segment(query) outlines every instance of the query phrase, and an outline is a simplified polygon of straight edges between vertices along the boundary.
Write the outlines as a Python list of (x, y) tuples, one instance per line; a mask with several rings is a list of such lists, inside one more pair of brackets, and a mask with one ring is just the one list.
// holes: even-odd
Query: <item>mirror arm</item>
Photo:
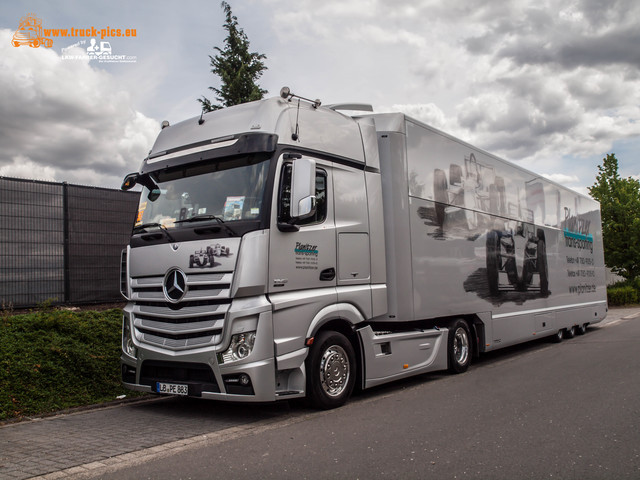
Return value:
[(282, 232), (295, 232), (299, 231), (300, 227), (297, 225), (290, 223), (278, 222), (277, 225), (278, 230)]

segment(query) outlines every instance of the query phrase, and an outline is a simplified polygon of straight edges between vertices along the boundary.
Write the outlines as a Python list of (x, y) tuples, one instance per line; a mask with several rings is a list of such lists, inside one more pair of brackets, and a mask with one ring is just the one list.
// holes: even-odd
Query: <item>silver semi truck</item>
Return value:
[[(123, 317), (122, 377), (125, 387), (140, 391), (234, 401), (258, 402), (307, 397), (318, 408), (332, 408), (344, 403), (355, 388), (367, 388), (412, 375), (439, 370), (465, 372), (472, 358), (488, 351), (547, 336), (557, 341), (583, 332), (606, 316), (607, 308), (599, 203), (399, 113), (374, 114), (364, 105), (336, 105), (325, 107), (283, 89), (279, 97), (219, 110), (170, 126), (166, 122), (140, 171), (126, 176), (122, 189), (143, 186), (130, 244), (122, 253), (121, 291), (128, 301)], [(339, 112), (346, 110), (363, 112), (353, 117)]]

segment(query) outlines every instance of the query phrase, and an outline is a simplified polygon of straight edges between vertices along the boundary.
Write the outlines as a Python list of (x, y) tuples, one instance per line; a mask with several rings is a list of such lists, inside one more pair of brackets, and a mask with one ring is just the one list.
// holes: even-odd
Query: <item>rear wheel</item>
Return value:
[(554, 343), (561, 343), (564, 337), (564, 331), (565, 330), (561, 329), (556, 334), (551, 337), (551, 341)]
[(448, 343), (448, 350), (449, 370), (453, 373), (463, 373), (468, 369), (471, 359), (471, 337), (469, 327), (464, 320), (456, 320), (449, 332)]
[(586, 334), (588, 326), (588, 324), (584, 323), (586, 324), (578, 325), (575, 332), (579, 335), (583, 335)]
[(576, 333), (576, 328), (577, 327), (573, 326), (572, 327), (565, 329), (564, 334), (565, 338), (569, 339), (574, 337)]
[(322, 331), (316, 337), (307, 359), (307, 394), (309, 403), (316, 408), (329, 409), (341, 406), (348, 400), (354, 388), (356, 374), (355, 353), (353, 347), (346, 337), (339, 332), (329, 331)]

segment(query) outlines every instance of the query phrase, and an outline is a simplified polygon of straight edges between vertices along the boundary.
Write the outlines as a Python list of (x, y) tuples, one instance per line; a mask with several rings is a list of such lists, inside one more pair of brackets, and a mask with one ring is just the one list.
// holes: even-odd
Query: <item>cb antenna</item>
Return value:
[(290, 102), (291, 102), (293, 98), (298, 98), (295, 132), (292, 135), (292, 139), (297, 142), (299, 138), (299, 118), (300, 104), (300, 100), (304, 100), (310, 102), (315, 110), (321, 105), (321, 101), (319, 99), (313, 100), (294, 94), (290, 90), (290, 88), (285, 86), (280, 91), (280, 97)]

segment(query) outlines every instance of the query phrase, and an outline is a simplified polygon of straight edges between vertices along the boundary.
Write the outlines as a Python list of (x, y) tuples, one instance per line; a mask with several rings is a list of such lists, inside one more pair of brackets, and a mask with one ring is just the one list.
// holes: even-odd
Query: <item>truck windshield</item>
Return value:
[(250, 156), (187, 166), (150, 174), (159, 188), (151, 194), (146, 186), (143, 190), (134, 227), (156, 226), (166, 229), (186, 227), (192, 227), (194, 223), (211, 221), (218, 223), (236, 222), (245, 220), (259, 220), (261, 216), (263, 196), (269, 168), (269, 161), (264, 157)]

